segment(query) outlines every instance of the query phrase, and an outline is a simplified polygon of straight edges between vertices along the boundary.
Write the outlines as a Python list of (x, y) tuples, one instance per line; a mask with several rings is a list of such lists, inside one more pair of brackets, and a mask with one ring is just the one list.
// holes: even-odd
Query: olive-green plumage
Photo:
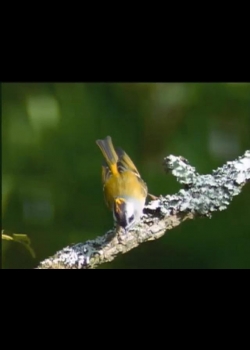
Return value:
[[(115, 150), (110, 136), (108, 136), (104, 139), (95, 141), (101, 150), (105, 159), (105, 163), (102, 168), (102, 180), (105, 200), (109, 209), (114, 211), (114, 217), (119, 221), (119, 217), (123, 217), (123, 220), (128, 221), (127, 217), (124, 218), (127, 214), (131, 216), (132, 209), (128, 209), (128, 206), (135, 208), (133, 216), (138, 220), (138, 216), (141, 216), (147, 195), (147, 185), (141, 178), (139, 172), (130, 158), (123, 150), (119, 148)], [(122, 212), (126, 210), (126, 214)]]

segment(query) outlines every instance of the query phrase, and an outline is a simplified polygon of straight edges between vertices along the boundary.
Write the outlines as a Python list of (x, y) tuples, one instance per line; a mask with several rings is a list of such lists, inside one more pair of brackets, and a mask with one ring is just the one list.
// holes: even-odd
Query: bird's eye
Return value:
[(129, 216), (129, 223), (130, 223), (134, 220), (134, 216), (133, 214), (130, 218)]

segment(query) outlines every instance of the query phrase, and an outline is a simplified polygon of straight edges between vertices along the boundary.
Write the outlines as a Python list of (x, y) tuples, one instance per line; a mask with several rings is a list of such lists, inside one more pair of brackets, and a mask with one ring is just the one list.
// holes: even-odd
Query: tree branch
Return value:
[(118, 254), (125, 253), (136, 247), (141, 243), (160, 238), (167, 231), (177, 226), (186, 219), (193, 219), (197, 217), (207, 217), (211, 218), (213, 212), (225, 210), (228, 206), (234, 197), (240, 193), (242, 188), (250, 179), (250, 151), (246, 151), (244, 155), (233, 161), (227, 162), (224, 166), (213, 171), (211, 175), (199, 175), (194, 168), (184, 158), (171, 155), (165, 158), (163, 164), (166, 172), (171, 174), (176, 177), (178, 182), (185, 186), (178, 193), (173, 195), (161, 196), (157, 199), (150, 202), (144, 209), (144, 214), (140, 223), (124, 235), (120, 235), (115, 228), (109, 231), (105, 234), (95, 239), (69, 246), (59, 251), (53, 256), (41, 262), (37, 269), (80, 269), (95, 268), (100, 264), (112, 261)]

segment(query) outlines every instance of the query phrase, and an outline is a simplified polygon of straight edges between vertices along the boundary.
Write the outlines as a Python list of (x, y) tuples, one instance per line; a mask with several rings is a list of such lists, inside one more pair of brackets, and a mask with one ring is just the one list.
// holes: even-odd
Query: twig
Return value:
[(242, 188), (250, 179), (250, 151), (246, 151), (244, 155), (233, 161), (227, 162), (224, 166), (213, 171), (211, 175), (199, 175), (193, 167), (182, 157), (178, 157), (171, 155), (165, 158), (163, 164), (166, 172), (171, 172), (184, 187), (178, 193), (173, 195), (161, 196), (156, 200), (151, 201), (144, 209), (144, 214), (140, 223), (120, 239), (114, 228), (105, 234), (95, 239), (69, 246), (59, 251), (53, 256), (41, 262), (37, 269), (83, 269), (96, 268), (98, 265), (112, 261), (119, 254), (124, 254), (144, 242), (157, 239), (164, 235), (165, 232), (179, 225), (182, 221), (199, 217), (207, 217), (211, 218), (213, 212), (225, 210), (228, 206), (234, 197), (240, 193)]

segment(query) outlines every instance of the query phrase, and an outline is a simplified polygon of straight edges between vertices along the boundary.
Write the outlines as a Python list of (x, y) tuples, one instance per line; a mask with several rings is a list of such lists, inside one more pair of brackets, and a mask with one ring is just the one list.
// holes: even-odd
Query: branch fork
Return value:
[(114, 228), (93, 240), (89, 240), (84, 243), (79, 243), (66, 247), (47, 259), (40, 263), (37, 269), (86, 269), (95, 268), (99, 265), (114, 260), (117, 255), (126, 253), (132, 249), (145, 242), (158, 239), (164, 235), (168, 230), (172, 229), (188, 219), (193, 219), (197, 217), (212, 217), (213, 212), (220, 211), (227, 209), (234, 196), (239, 195), (244, 185), (250, 181), (250, 151), (248, 150), (240, 157), (233, 161), (228, 162), (208, 175), (200, 175), (196, 170), (184, 157), (171, 155), (165, 158), (163, 164), (165, 171), (172, 174), (183, 187), (179, 192), (173, 195), (162, 196), (149, 202), (145, 207), (143, 216), (140, 223), (131, 229), (124, 235), (120, 236)]

